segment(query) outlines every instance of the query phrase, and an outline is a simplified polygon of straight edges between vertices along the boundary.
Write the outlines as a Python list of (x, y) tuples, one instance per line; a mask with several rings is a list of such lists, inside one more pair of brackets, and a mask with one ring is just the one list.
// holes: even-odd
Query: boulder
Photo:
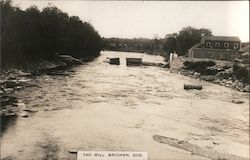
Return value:
[(79, 65), (84, 63), (80, 60), (69, 55), (59, 55), (60, 59), (65, 63), (68, 65)]
[(240, 104), (245, 102), (239, 99), (233, 99), (232, 102), (236, 104)]
[(211, 81), (209, 82), (214, 81), (214, 76), (210, 75), (205, 75), (207, 76), (202, 76), (202, 79), (206, 81)]
[(18, 82), (14, 80), (10, 80), (8, 81), (7, 81), (4, 83), (7, 89), (8, 88), (15, 88), (18, 84)]
[(17, 102), (17, 97), (8, 95), (3, 95), (1, 98), (1, 107), (2, 107), (8, 104), (12, 104)]
[(29, 113), (25, 111), (21, 113), (20, 116), (25, 118), (29, 117)]
[(250, 93), (250, 86), (248, 86), (250, 85), (246, 86), (243, 88), (243, 92), (247, 92)]
[(201, 74), (197, 72), (194, 72), (195, 77), (196, 76), (199, 76)]
[(12, 88), (6, 88), (5, 87), (4, 92), (8, 94), (14, 93), (14, 89)]

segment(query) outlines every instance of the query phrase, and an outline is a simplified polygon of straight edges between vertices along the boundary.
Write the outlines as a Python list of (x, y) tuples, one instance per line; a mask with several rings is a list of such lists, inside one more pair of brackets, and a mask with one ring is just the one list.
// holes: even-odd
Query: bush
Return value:
[(213, 61), (194, 61), (196, 62), (192, 61), (186, 61), (183, 63), (186, 68), (188, 69), (197, 71), (206, 69), (208, 67), (214, 66), (216, 63)]
[(216, 63), (213, 61), (186, 61), (183, 63), (185, 67), (186, 68), (190, 70), (194, 70), (192, 71), (198, 72), (205, 75), (214, 75), (219, 72), (218, 71), (216, 68), (208, 68), (214, 66), (215, 66)]
[(246, 68), (248, 67), (241, 66), (237, 64), (234, 64), (233, 67), (233, 74), (239, 79), (240, 79), (245, 83), (249, 83), (249, 69)]

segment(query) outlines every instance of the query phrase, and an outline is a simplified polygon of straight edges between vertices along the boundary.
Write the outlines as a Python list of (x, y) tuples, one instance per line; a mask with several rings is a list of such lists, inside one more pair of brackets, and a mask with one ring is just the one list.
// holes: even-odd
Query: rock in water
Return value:
[(22, 112), (20, 115), (20, 116), (25, 118), (29, 117), (29, 113), (27, 112)]
[(239, 99), (233, 99), (232, 102), (236, 104), (240, 104), (245, 102)]
[(14, 80), (10, 81), (7, 81), (5, 82), (6, 88), (13, 88), (17, 86), (18, 84), (18, 82)]
[(68, 65), (79, 65), (84, 63), (80, 60), (69, 55), (59, 55), (59, 56), (63, 62), (67, 64)]
[(245, 87), (244, 86), (243, 92), (247, 92), (250, 93), (250, 86), (249, 85)]

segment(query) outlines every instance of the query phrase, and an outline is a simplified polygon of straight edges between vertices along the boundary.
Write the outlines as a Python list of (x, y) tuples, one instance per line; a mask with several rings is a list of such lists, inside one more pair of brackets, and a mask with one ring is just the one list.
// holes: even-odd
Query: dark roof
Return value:
[(196, 44), (189, 49), (191, 49), (198, 48), (202, 45), (199, 43)]
[(206, 40), (219, 41), (240, 41), (239, 37), (234, 37), (236, 36), (232, 37), (234, 36), (203, 36), (202, 39), (202, 41)]

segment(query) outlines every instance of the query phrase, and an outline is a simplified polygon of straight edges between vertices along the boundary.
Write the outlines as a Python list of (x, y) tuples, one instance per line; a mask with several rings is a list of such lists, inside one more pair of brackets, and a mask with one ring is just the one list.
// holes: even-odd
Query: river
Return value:
[[(153, 136), (158, 135), (184, 140), (201, 147), (211, 149), (221, 153), (226, 153), (249, 159), (249, 94), (240, 92), (211, 83), (194, 79), (170, 72), (166, 69), (152, 66), (127, 67), (125, 63), (125, 57), (137, 57), (149, 62), (163, 62), (163, 57), (137, 53), (102, 51), (101, 56), (86, 64), (51, 73), (33, 77), (31, 82), (37, 85), (18, 91), (20, 102), (33, 111), (28, 118), (17, 117), (14, 124), (8, 126), (1, 138), (1, 159), (36, 160), (76, 159), (76, 155), (68, 152), (72, 150), (89, 150), (143, 151), (147, 152), (150, 160), (178, 160), (209, 159), (191, 153), (187, 151), (154, 141)], [(204, 88), (200, 91), (183, 89), (183, 84), (201, 84)], [(104, 62), (107, 57), (120, 57), (121, 65), (111, 65)], [(240, 104), (231, 103), (236, 97), (245, 102)]]

